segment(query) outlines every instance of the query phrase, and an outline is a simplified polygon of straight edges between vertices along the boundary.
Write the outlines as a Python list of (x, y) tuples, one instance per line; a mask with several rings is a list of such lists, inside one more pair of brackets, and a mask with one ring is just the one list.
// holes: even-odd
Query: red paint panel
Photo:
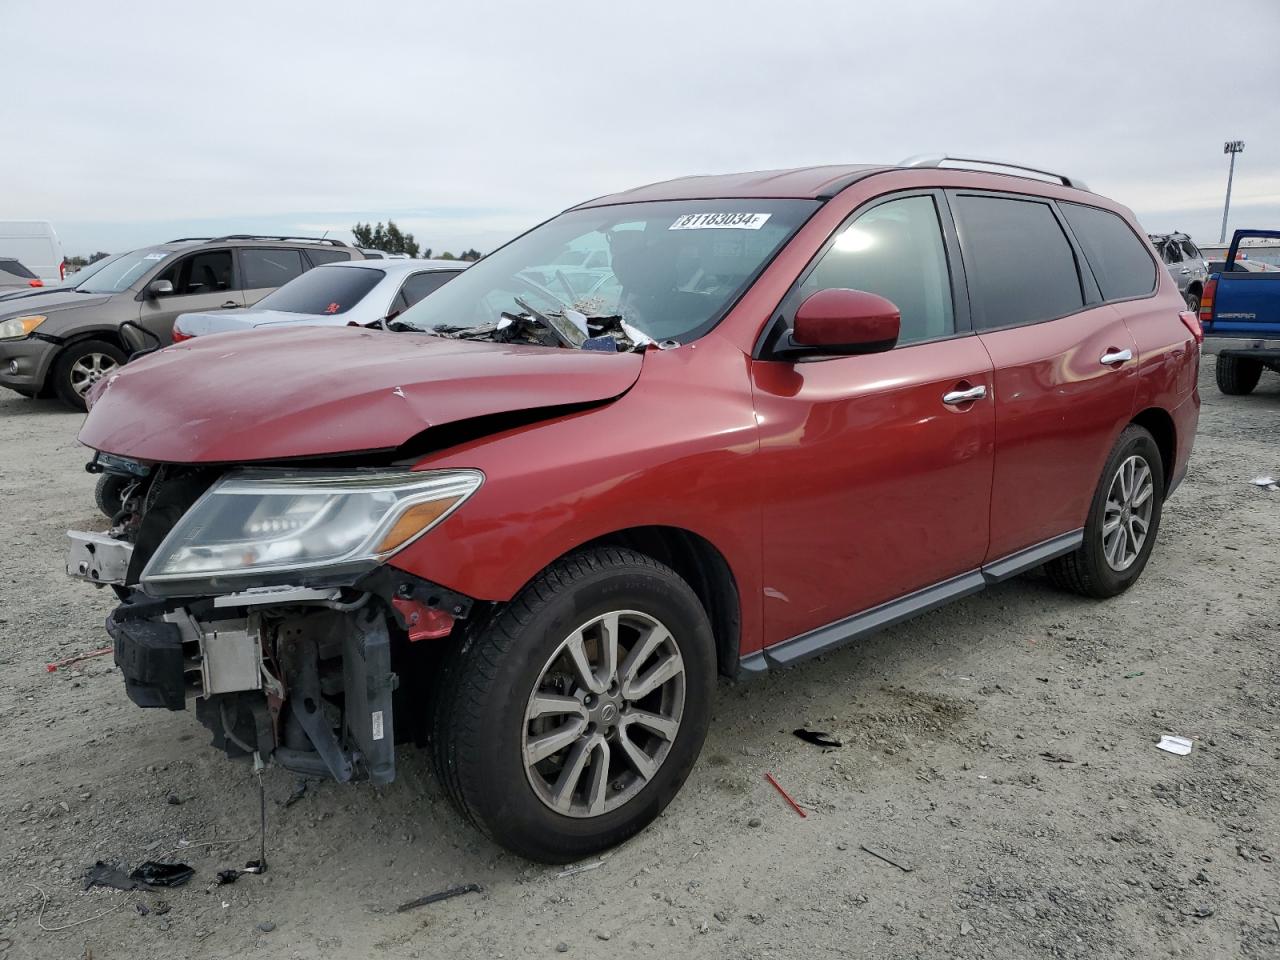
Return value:
[(751, 369), (761, 440), (759, 463), (754, 469), (762, 484), (765, 644), (773, 643), (979, 566), (987, 551), (995, 414), (991, 397), (954, 407), (944, 404), (941, 397), (951, 390), (992, 385), (991, 361), (976, 337), (966, 336), (877, 354), (798, 364), (756, 362)]
[(495, 413), (605, 400), (625, 392), (635, 381), (643, 362), (640, 354), (607, 354), (444, 339), (424, 334), (394, 333), (351, 327), (301, 329), (294, 327), (191, 339), (121, 368), (95, 402), (78, 436), (81, 442), (94, 449), (147, 461), (185, 463), (245, 462), (394, 448), (428, 427)]
[[(1057, 320), (980, 334), (995, 367), (996, 451), (991, 510), (991, 541), (987, 559), (993, 560), (1039, 542), (1083, 526), (1102, 468), (1117, 434), (1133, 416), (1139, 364), (1137, 346), (1117, 309), (1112, 306), (1101, 306)], [(1128, 349), (1135, 359), (1110, 367), (1099, 362), (1104, 353)]]

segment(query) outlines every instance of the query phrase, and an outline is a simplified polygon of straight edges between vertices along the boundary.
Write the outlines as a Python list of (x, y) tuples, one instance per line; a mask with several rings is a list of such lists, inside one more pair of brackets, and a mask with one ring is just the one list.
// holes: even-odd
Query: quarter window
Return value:
[(955, 327), (949, 270), (937, 208), (931, 196), (913, 196), (885, 202), (860, 215), (840, 230), (834, 241), (799, 287), (797, 304), (817, 291), (834, 288), (857, 289), (877, 294), (891, 300), (901, 312), (900, 345), (951, 335)]
[(1076, 203), (1060, 202), (1059, 207), (1082, 248), (1104, 300), (1113, 300), (1144, 296), (1152, 292), (1156, 284), (1156, 267), (1145, 247), (1121, 217), (1109, 211)]
[(277, 288), (304, 272), (300, 250), (283, 249), (243, 249), (240, 254), (244, 289)]
[(329, 248), (322, 248), (312, 249), (306, 249), (306, 255), (313, 267), (328, 263), (337, 262), (344, 262), (351, 259), (349, 251)]
[(963, 254), (975, 327), (981, 330), (1029, 324), (1064, 316), (1082, 309), (1084, 302), (1080, 279), (1073, 250), (1050, 206), (1044, 202), (990, 196), (958, 195), (954, 203)]
[(415, 274), (405, 281), (401, 293), (406, 302), (406, 306), (412, 306), (429, 294), (433, 292), (456, 275), (457, 271), (434, 271)]

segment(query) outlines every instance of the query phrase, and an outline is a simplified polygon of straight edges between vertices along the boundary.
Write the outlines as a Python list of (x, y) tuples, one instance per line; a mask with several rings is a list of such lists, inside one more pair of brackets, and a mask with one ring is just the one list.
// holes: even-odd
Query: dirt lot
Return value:
[[(267, 770), (269, 873), (210, 890), (215, 872), (256, 856), (256, 841), (183, 850), (198, 874), (187, 887), (161, 895), (80, 889), (79, 877), (96, 859), (134, 864), (188, 841), (255, 836), (258, 792), (250, 770), (212, 751), (192, 712), (141, 711), (130, 704), (109, 658), (50, 674), (44, 663), (101, 646), (111, 597), (62, 576), (63, 529), (98, 524), (75, 433), (80, 417), (0, 390), (0, 512), (7, 532), (0, 604), (0, 957), (522, 957), (526, 956), (781, 957), (1280, 957), (1280, 611), (1277, 576), (1280, 495), (1248, 484), (1258, 473), (1280, 473), (1280, 379), (1269, 374), (1254, 397), (1224, 398), (1202, 377), (1205, 404), (1190, 475), (1166, 512), (1160, 543), (1144, 578), (1127, 596), (1101, 604), (1058, 593), (1033, 576), (1004, 585), (848, 649), (760, 682), (719, 688), (712, 731), (693, 777), (662, 819), (595, 868), (569, 876), (507, 856), (463, 824), (448, 806), (420, 753), (402, 751), (398, 782), (386, 789), (313, 783), (298, 802), (284, 807), (296, 781), (283, 770)], [(483, 892), (397, 915), (400, 902), (465, 881), (483, 884)], [(791, 736), (800, 724), (833, 732), (845, 746), (827, 752)], [(1182, 758), (1155, 749), (1165, 731), (1194, 738), (1194, 752)], [(771, 770), (809, 812), (802, 820), (762, 777)], [(113, 912), (57, 933), (40, 930), (36, 884), (50, 898), (42, 921), (50, 928)], [(886, 853), (910, 872), (867, 854), (862, 844)]]

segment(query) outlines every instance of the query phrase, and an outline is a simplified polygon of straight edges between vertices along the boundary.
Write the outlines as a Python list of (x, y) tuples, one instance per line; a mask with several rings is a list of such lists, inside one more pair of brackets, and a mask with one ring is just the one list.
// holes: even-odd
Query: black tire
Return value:
[(68, 406), (81, 411), (86, 409), (85, 399), (79, 389), (86, 381), (77, 366), (82, 360), (92, 360), (96, 355), (101, 366), (106, 367), (107, 360), (117, 368), (126, 362), (127, 356), (117, 345), (101, 340), (84, 340), (72, 344), (59, 355), (52, 368), (53, 388), (58, 398)]
[[(457, 809), (500, 845), (530, 859), (554, 864), (573, 861), (618, 844), (644, 828), (668, 805), (692, 770), (708, 729), (716, 674), (715, 650), (708, 616), (690, 587), (671, 569), (646, 556), (627, 549), (604, 547), (576, 552), (545, 569), (517, 597), (469, 635), (445, 667), (435, 701), (431, 749), (437, 773)], [(526, 707), (549, 662), (569, 634), (607, 612), (634, 611), (659, 619), (678, 648), (684, 664), (683, 714), (663, 761), (639, 791), (616, 808), (595, 816), (572, 816), (552, 810), (535, 791), (523, 759)]]
[(1201, 296), (1199, 292), (1189, 290), (1184, 297), (1189, 311), (1198, 315), (1201, 303)]
[(107, 473), (103, 473), (99, 477), (95, 489), (95, 502), (99, 510), (108, 518), (112, 518), (123, 508), (123, 494), (133, 481), (130, 477)]
[[(1092, 501), (1084, 530), (1084, 542), (1075, 552), (1049, 562), (1045, 567), (1050, 581), (1060, 588), (1086, 596), (1101, 599), (1115, 596), (1127, 590), (1141, 575), (1156, 541), (1159, 529), (1165, 490), (1164, 467), (1158, 446), (1150, 433), (1141, 426), (1130, 424), (1121, 434), (1108, 458)], [(1152, 506), (1145, 540), (1133, 561), (1121, 572), (1113, 568), (1105, 556), (1103, 525), (1108, 494), (1120, 466), (1133, 456), (1142, 457), (1151, 473)]]
[(1219, 355), (1216, 360), (1215, 369), (1215, 378), (1220, 391), (1227, 395), (1246, 395), (1252, 392), (1259, 382), (1263, 368), (1262, 361), (1232, 356)]

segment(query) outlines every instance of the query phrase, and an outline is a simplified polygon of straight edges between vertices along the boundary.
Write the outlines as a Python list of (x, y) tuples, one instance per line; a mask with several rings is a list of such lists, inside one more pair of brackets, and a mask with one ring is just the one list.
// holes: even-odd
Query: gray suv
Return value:
[(216, 238), (185, 238), (123, 254), (75, 286), (40, 298), (0, 302), (0, 385), (29, 397), (55, 395), (72, 408), (84, 409), (87, 389), (126, 361), (131, 352), (144, 346), (171, 343), (173, 321), (181, 313), (250, 306), (291, 279), (319, 264), (365, 258), (359, 250), (335, 240), (234, 235)]
[(1198, 312), (1204, 287), (1208, 272), (1204, 255), (1185, 233), (1176, 232), (1168, 234), (1148, 234), (1149, 238), (1171, 274), (1191, 311)]

